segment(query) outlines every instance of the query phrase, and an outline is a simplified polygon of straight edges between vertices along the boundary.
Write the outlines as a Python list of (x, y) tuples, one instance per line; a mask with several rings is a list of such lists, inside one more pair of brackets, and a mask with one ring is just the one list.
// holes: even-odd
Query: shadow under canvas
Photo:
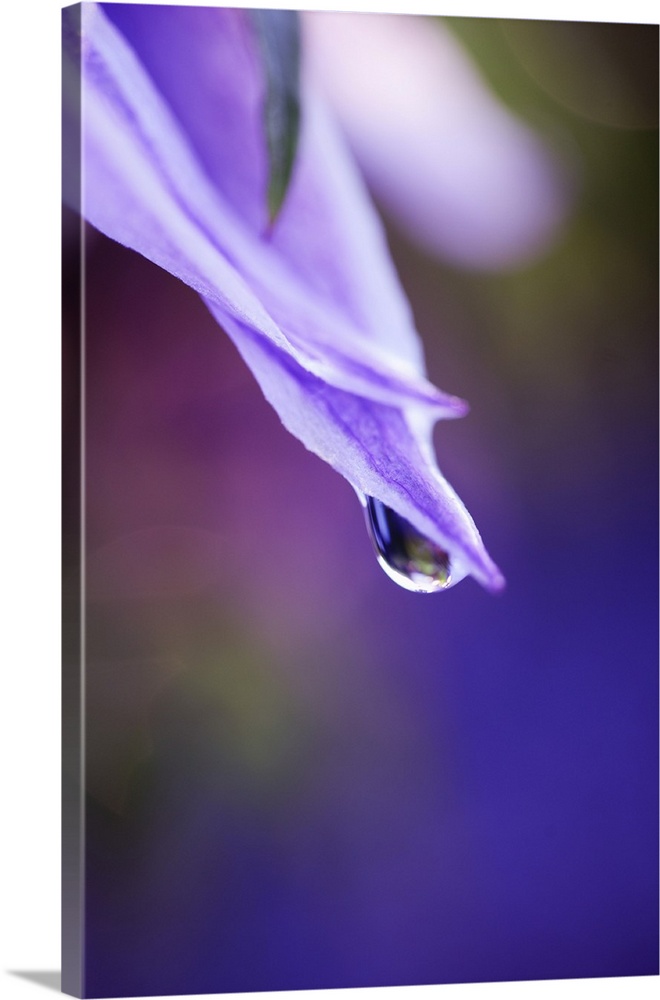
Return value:
[(61, 990), (61, 970), (9, 970), (11, 974), (35, 983), (46, 988), (60, 992)]

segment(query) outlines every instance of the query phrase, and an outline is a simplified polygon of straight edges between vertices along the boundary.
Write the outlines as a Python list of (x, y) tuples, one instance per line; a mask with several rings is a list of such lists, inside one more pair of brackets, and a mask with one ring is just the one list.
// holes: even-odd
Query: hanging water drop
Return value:
[(395, 583), (406, 589), (418, 593), (433, 593), (448, 588), (451, 582), (450, 557), (443, 549), (422, 534), (405, 519), (374, 497), (359, 495), (364, 507), (368, 532), (374, 546), (379, 564)]

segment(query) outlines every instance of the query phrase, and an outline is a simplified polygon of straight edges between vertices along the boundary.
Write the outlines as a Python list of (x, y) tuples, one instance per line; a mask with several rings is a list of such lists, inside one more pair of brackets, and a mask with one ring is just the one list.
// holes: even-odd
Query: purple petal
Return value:
[[(456, 416), (464, 412), (464, 404), (434, 389), (421, 374), (420, 346), (412, 325), (397, 318), (396, 303), (407, 306), (398, 288), (378, 267), (387, 258), (362, 238), (364, 252), (379, 277), (380, 298), (386, 301), (389, 288), (391, 315), (378, 327), (361, 327), (332, 299), (324, 300), (299, 276), (276, 245), (249, 228), (204, 175), (186, 136), (130, 49), (97, 7), (84, 7), (85, 130), (83, 212), (102, 231), (169, 270), (216, 304), (263, 334), (311, 370), (337, 385), (395, 403), (413, 401), (431, 406), (439, 416)], [(332, 135), (327, 127), (321, 151), (332, 155)], [(157, 8), (161, 14), (199, 13), (182, 8)], [(410, 347), (407, 357), (397, 356), (393, 348)], [(210, 11), (220, 15), (238, 16), (236, 11)], [(294, 205), (286, 205), (286, 212), (295, 219)], [(221, 133), (221, 119), (216, 112), (215, 121)], [(240, 78), (234, 86), (242, 94)], [(364, 298), (375, 303), (376, 294)], [(346, 211), (354, 209), (354, 198)]]
[(424, 18), (398, 15), (306, 13), (304, 37), (310, 70), (328, 95), (371, 187), (404, 229), (430, 251), (469, 266), (496, 268), (515, 264), (546, 249), (566, 215), (567, 195), (549, 153), (531, 131), (495, 100), (451, 34), (438, 23)]
[[(434, 388), (425, 378), (420, 344), (387, 253), (381, 226), (319, 101), (305, 93), (303, 128), (292, 184), (274, 232), (265, 232), (265, 145), (261, 129), (262, 79), (244, 16), (239, 11), (161, 7), (112, 6), (112, 23), (96, 5), (83, 5), (83, 213), (98, 229), (162, 266), (197, 290), (236, 344), (287, 427), (360, 490), (377, 497), (451, 552), (456, 578), (469, 572), (494, 590), (502, 583), (467, 512), (436, 469), (429, 433), (436, 419), (462, 415), (465, 403)], [(117, 26), (131, 38), (130, 47)]]
[(452, 563), (452, 586), (469, 573), (490, 590), (499, 591), (504, 585), (504, 578), (487, 553), (474, 523), (461, 501), (440, 473), (432, 453), (431, 432), (433, 421), (419, 410), (405, 412), (338, 389), (304, 371), (292, 359), (239, 325), (224, 321), (228, 332), (287, 429), (304, 443), (307, 448), (329, 463), (362, 493), (376, 497), (410, 521), (421, 532), (450, 554)]
[[(118, 25), (175, 117), (181, 123), (194, 154), (215, 188), (253, 235), (267, 235), (267, 162), (261, 115), (264, 86), (257, 62), (257, 53), (244, 12), (237, 10), (112, 5), (106, 8), (109, 18)], [(278, 259), (313, 293), (318, 305), (351, 319), (361, 339), (375, 340), (421, 372), (423, 368), (421, 346), (414, 330), (411, 314), (390, 260), (382, 228), (337, 131), (327, 121), (322, 107), (309, 88), (306, 93), (299, 152), (290, 189), (269, 244), (278, 251)], [(327, 325), (330, 339), (336, 343), (337, 333), (332, 323)]]

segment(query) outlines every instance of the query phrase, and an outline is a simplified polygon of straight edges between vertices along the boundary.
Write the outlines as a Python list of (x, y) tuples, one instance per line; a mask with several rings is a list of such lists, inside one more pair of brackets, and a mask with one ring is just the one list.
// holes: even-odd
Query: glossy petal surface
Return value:
[(318, 95), (305, 90), (300, 144), (289, 191), (273, 231), (267, 226), (267, 156), (262, 126), (263, 76), (249, 21), (237, 10), (83, 5), (83, 213), (98, 229), (163, 267), (198, 291), (238, 348), (287, 428), (360, 490), (381, 500), (450, 552), (457, 579), (470, 572), (486, 586), (498, 590), (503, 580), (487, 555), (470, 516), (437, 469), (429, 439), (435, 420), (463, 415), (465, 403), (434, 388), (425, 377), (422, 351), (407, 304), (390, 261), (382, 229), (361, 181)]

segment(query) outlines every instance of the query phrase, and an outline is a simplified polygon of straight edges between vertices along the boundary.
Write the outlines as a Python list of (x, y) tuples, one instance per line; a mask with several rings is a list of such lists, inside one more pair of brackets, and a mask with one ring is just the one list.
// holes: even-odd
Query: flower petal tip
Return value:
[(459, 397), (452, 396), (449, 401), (449, 405), (452, 412), (452, 416), (458, 418), (465, 416), (470, 412), (470, 404), (465, 400)]
[(485, 583), (485, 587), (493, 594), (501, 594), (506, 590), (507, 584), (506, 579), (496, 566), (489, 578)]

